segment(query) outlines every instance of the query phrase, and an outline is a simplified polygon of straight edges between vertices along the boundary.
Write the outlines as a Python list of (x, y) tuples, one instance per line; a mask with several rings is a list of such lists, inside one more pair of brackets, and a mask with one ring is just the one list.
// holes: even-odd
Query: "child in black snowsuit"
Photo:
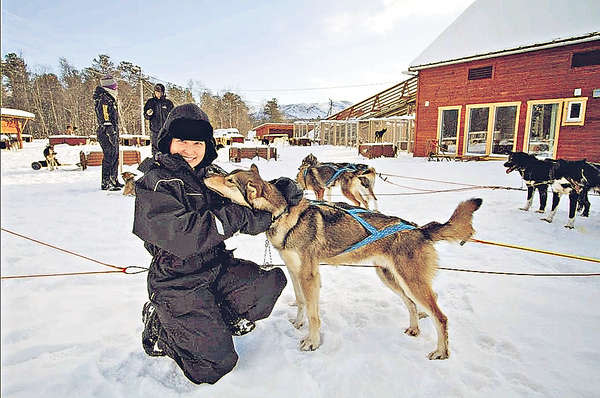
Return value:
[[(211, 164), (217, 155), (211, 126), (205, 113), (192, 103), (173, 108), (157, 138), (158, 154), (142, 162), (139, 169), (146, 174), (136, 182), (135, 218), (133, 232), (145, 241), (145, 246), (153, 256), (148, 276), (148, 290), (150, 301), (144, 306), (143, 315), (144, 324), (143, 347), (149, 355), (167, 355), (175, 360), (186, 376), (194, 383), (214, 383), (234, 368), (238, 358), (233, 343), (232, 335), (240, 335), (252, 329), (255, 321), (268, 317), (286, 284), (285, 274), (279, 269), (264, 271), (254, 263), (236, 258), (225, 247), (224, 240), (239, 232), (256, 235), (267, 230), (271, 223), (271, 214), (237, 205), (207, 189), (203, 182), (203, 177), (219, 168)], [(292, 203), (297, 203), (303, 194), (291, 179), (277, 179), (277, 185)]]

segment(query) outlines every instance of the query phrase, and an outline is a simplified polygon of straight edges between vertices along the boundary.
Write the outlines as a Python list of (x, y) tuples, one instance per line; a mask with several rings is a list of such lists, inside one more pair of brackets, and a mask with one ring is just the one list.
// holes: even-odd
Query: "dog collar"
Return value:
[(286, 206), (286, 207), (279, 215), (275, 216), (272, 217), (272, 222), (274, 222), (276, 221), (286, 213), (290, 212), (289, 211), (289, 206)]

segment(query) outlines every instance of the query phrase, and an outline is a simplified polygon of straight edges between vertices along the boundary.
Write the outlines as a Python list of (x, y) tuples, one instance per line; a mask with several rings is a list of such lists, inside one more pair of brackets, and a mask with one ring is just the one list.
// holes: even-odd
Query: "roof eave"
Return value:
[(551, 42), (537, 44), (498, 51), (443, 61), (426, 64), (411, 66), (409, 66), (408, 71), (417, 72), (420, 70), (455, 64), (504, 56), (540, 50), (550, 48), (560, 47), (570, 45), (591, 41), (600, 40), (600, 32), (596, 32), (573, 38), (556, 40)]

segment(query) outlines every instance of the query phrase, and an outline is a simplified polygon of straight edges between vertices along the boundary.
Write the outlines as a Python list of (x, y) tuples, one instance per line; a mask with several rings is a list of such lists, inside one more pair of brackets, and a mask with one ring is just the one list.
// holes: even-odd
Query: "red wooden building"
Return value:
[(287, 134), (289, 139), (293, 137), (293, 123), (264, 123), (253, 129), (256, 131), (256, 138), (261, 139), (266, 135), (283, 134)]
[(573, 7), (571, 3), (555, 0), (505, 1), (477, 0), (451, 25), (410, 65), (409, 70), (418, 73), (417, 106), (414, 156), (427, 156), (433, 142), (455, 156), (502, 156), (508, 151), (523, 151), (543, 157), (600, 161), (600, 26), (600, 2), (591, 2), (585, 7)]

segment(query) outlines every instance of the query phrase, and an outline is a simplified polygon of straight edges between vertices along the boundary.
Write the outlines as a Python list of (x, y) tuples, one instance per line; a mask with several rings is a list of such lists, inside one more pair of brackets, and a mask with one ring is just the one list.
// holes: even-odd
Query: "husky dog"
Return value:
[(552, 173), (554, 166), (552, 160), (539, 160), (533, 155), (522, 152), (509, 152), (508, 160), (504, 164), (507, 174), (515, 170), (520, 173), (527, 186), (527, 201), (524, 207), (520, 208), (521, 210), (528, 211), (532, 203), (535, 190), (538, 189), (540, 203), (538, 213), (544, 213), (547, 200), (547, 193), (549, 184), (552, 184), (554, 180)]
[(569, 219), (565, 227), (573, 230), (575, 221), (576, 209), (579, 205), (583, 211), (582, 216), (589, 216), (590, 203), (587, 197), (587, 193), (591, 189), (597, 190), (600, 186), (600, 169), (592, 163), (588, 163), (585, 159), (573, 161), (558, 159), (553, 172), (555, 178), (552, 185), (553, 195), (552, 206), (551, 210), (543, 220), (548, 222), (552, 222), (557, 210), (561, 195), (565, 194), (569, 195)]
[[(307, 313), (309, 332), (300, 342), (300, 350), (316, 350), (320, 345), (319, 291), (320, 287), (319, 263), (324, 262), (333, 264), (362, 262), (376, 265), (377, 274), (384, 284), (401, 296), (410, 313), (410, 325), (404, 333), (416, 337), (419, 333), (417, 304), (431, 316), (437, 331), (437, 347), (428, 355), (429, 359), (445, 359), (449, 357), (447, 319), (436, 303), (437, 295), (432, 291), (431, 283), (437, 269), (437, 256), (433, 243), (442, 240), (465, 242), (475, 233), (471, 223), (473, 214), (481, 205), (482, 199), (471, 199), (459, 204), (447, 223), (432, 222), (420, 227), (409, 221), (341, 203), (312, 202), (304, 198), (296, 205), (290, 206), (274, 185), (262, 179), (255, 164), (249, 170), (235, 170), (226, 175), (210, 176), (204, 180), (209, 188), (241, 205), (270, 212), (273, 216), (273, 223), (266, 233), (269, 240), (279, 252), (291, 276), (298, 306), (296, 318), (292, 322), (297, 329), (303, 325), (305, 308)], [(380, 233), (390, 229), (394, 232), (364, 245), (359, 244), (373, 232)], [(351, 212), (360, 212), (362, 221), (367, 223), (367, 228)]]
[(125, 185), (123, 191), (123, 195), (128, 196), (135, 196), (135, 179), (134, 181), (135, 174), (130, 172), (123, 172), (121, 175), (125, 183)]
[(54, 170), (58, 168), (58, 162), (56, 159), (56, 153), (53, 145), (49, 144), (44, 150), (43, 152), (46, 162), (47, 166), (49, 170)]
[[(327, 195), (327, 201), (331, 202), (331, 189), (335, 186), (339, 185), (343, 195), (351, 201), (354, 205), (377, 210), (377, 199), (373, 191), (376, 174), (375, 169), (365, 164), (337, 163), (320, 163), (313, 154), (310, 154), (303, 159), (296, 177), (296, 181), (304, 189), (312, 190), (315, 194), (318, 200), (323, 200), (325, 192)], [(369, 208), (369, 202), (373, 204)]]
[(375, 142), (378, 143), (382, 142), (383, 136), (387, 131), (387, 128), (383, 128), (383, 129), (376, 131), (375, 132)]

